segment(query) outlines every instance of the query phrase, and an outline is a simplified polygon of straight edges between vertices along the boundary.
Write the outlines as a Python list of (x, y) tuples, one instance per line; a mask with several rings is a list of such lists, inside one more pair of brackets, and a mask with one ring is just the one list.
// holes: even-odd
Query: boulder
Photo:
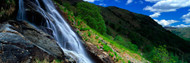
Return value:
[(52, 37), (45, 33), (39, 30), (26, 22), (16, 21), (7, 21), (5, 22), (0, 24), (0, 62), (3, 63), (26, 63), (34, 61), (37, 58), (41, 60), (45, 59), (49, 59), (50, 62), (53, 58), (63, 58), (63, 56), (64, 56), (62, 51), (59, 47), (56, 42)]
[(91, 54), (91, 55), (95, 60), (99, 60), (94, 62), (98, 63), (115, 63), (112, 59), (107, 53), (102, 50), (100, 50), (93, 44), (89, 42), (86, 42), (87, 49)]

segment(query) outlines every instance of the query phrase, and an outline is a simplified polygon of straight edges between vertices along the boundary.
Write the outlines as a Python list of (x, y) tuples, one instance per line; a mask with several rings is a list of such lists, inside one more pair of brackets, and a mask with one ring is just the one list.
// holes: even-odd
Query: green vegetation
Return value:
[(100, 48), (97, 44), (97, 48), (100, 49)]
[(113, 57), (114, 55), (111, 53), (109, 53), (109, 56)]
[(96, 36), (95, 39), (98, 39), (100, 37)]
[[(106, 52), (113, 58), (114, 58), (115, 62), (125, 63), (126, 62), (131, 62), (135, 60), (126, 59), (126, 54), (137, 60), (147, 62), (146, 60), (147, 59), (152, 62), (158, 63), (161, 62), (171, 62), (173, 63), (180, 62), (178, 56), (171, 53), (167, 50), (165, 46), (161, 46), (157, 47), (154, 45), (152, 45), (157, 43), (151, 43), (150, 39), (147, 39), (148, 36), (150, 36), (150, 35), (141, 35), (144, 34), (154, 34), (154, 32), (151, 32), (148, 27), (147, 29), (143, 29), (143, 32), (141, 29), (137, 29), (142, 31), (142, 32), (132, 30), (135, 28), (128, 28), (130, 29), (124, 28), (126, 24), (126, 23), (120, 25), (117, 24), (113, 25), (113, 23), (109, 22), (110, 26), (109, 24), (110, 27), (105, 27), (105, 24), (103, 19), (100, 13), (100, 9), (96, 6), (93, 4), (92, 4), (85, 2), (79, 2), (81, 3), (77, 3), (75, 11), (71, 10), (73, 11), (63, 10), (72, 18), (68, 18), (71, 23), (72, 21), (72, 25), (75, 25), (73, 26), (77, 28), (80, 30), (77, 30), (82, 37), (84, 41), (90, 42), (96, 45), (98, 49), (102, 49)], [(156, 40), (156, 41), (161, 39), (163, 38), (157, 37), (156, 39), (151, 37), (151, 40)], [(140, 53), (144, 53), (142, 57)], [(142, 59), (144, 56), (146, 59)], [(117, 52), (115, 51), (116, 49), (117, 51)], [(74, 14), (72, 13), (75, 12)], [(161, 34), (163, 33), (158, 33)], [(106, 30), (107, 28), (107, 32)]]
[(151, 52), (146, 54), (145, 56), (149, 56), (148, 59), (155, 63), (181, 63), (181, 60), (179, 60), (178, 56), (177, 56), (173, 54), (168, 52), (165, 45), (164, 46), (154, 47), (154, 48)]
[(179, 36), (184, 39), (188, 41), (190, 41), (190, 27), (179, 28), (167, 27), (166, 29)]
[(128, 63), (131, 63), (130, 59), (129, 61), (128, 59)]
[(115, 41), (121, 45), (122, 45), (127, 48), (133, 51), (137, 52), (138, 50), (138, 45), (137, 47), (134, 43), (133, 45), (129, 40), (127, 43), (127, 41), (123, 39), (124, 38), (118, 35), (114, 38), (114, 42)]
[(109, 51), (113, 51), (112, 48), (107, 45), (104, 44), (103, 46), (103, 50), (107, 52)]
[(106, 28), (105, 23), (100, 13), (100, 10), (96, 5), (85, 2), (80, 2), (82, 3), (78, 3), (77, 6), (77, 17), (79, 17), (84, 20), (85, 20), (88, 25), (92, 28), (98, 31), (99, 33), (104, 34), (106, 33)]
[(88, 32), (88, 36), (91, 36), (91, 34), (92, 33)]

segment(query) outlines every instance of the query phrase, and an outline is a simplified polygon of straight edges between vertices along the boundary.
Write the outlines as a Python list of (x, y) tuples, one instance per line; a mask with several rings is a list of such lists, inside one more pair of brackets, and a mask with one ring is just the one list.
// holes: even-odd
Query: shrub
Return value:
[(88, 32), (88, 36), (91, 36), (91, 34), (92, 33)]
[(89, 30), (89, 28), (86, 28), (80, 27), (80, 30), (83, 31)]
[(97, 48), (100, 49), (100, 48), (97, 44)]
[(101, 40), (99, 40), (98, 43), (101, 43)]
[(131, 63), (130, 59), (129, 61), (128, 59), (128, 63)]
[(77, 32), (78, 33), (79, 33), (78, 29)]
[(88, 25), (92, 28), (99, 32), (99, 33), (104, 34), (106, 33), (106, 28), (105, 23), (103, 19), (103, 18), (100, 13), (100, 9), (94, 4), (93, 4), (86, 2), (81, 2), (77, 4), (77, 17), (81, 17), (81, 19), (85, 20), (87, 24)]
[(85, 40), (86, 41), (88, 41), (87, 37)]
[(112, 52), (113, 51), (112, 48), (107, 45), (103, 44), (103, 50), (107, 52), (110, 51)]
[(98, 39), (100, 37), (96, 36), (95, 39)]
[(111, 53), (109, 53), (109, 56), (113, 57), (114, 55)]
[(164, 46), (154, 47), (154, 49), (149, 53), (147, 53), (148, 59), (152, 61), (154, 63), (180, 63), (180, 61), (177, 56), (175, 56), (171, 53), (168, 52), (165, 45)]

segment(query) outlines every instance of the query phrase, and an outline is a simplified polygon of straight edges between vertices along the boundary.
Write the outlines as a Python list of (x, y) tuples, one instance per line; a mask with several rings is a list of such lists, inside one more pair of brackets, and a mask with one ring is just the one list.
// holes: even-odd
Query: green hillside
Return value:
[[(134, 13), (130, 11), (116, 7), (111, 6), (109, 7), (104, 7), (98, 6), (94, 4), (80, 0), (53, 0), (55, 6), (58, 11), (65, 20), (67, 22), (68, 22), (72, 29), (79, 37), (85, 49), (89, 55), (95, 62), (100, 63), (190, 63), (190, 28), (171, 28), (173, 27), (164, 28), (156, 22), (150, 17), (145, 15)], [(44, 25), (46, 19), (39, 13), (28, 4), (32, 2), (25, 1), (27, 9), (27, 21), (20, 21), (16, 20), (16, 18), (18, 7), (18, 0), (2, 0), (0, 5), (1, 9), (0, 13), (0, 46), (4, 46), (2, 44), (17, 46), (18, 50), (6, 50), (11, 53), (5, 55), (10, 55), (16, 52), (15, 55), (20, 55), (17, 57), (13, 55), (7, 58), (17, 59), (13, 61), (19, 61), (23, 60), (27, 62), (42, 63), (65, 63), (69, 62), (74, 63), (77, 62), (72, 58), (67, 57), (64, 53), (66, 51), (61, 51), (60, 47), (52, 37), (53, 32), (52, 29), (47, 28), (48, 25)], [(3, 37), (5, 32), (10, 34), (11, 37)], [(12, 40), (18, 37), (11, 36), (11, 32), (13, 36), (15, 34), (19, 37), (20, 41), (17, 38), (17, 41)], [(6, 57), (2, 51), (0, 51), (1, 54), (0, 59)], [(46, 29), (46, 33), (40, 30)], [(26, 42), (23, 47), (22, 41)], [(12, 43), (9, 43), (9, 39), (12, 41)], [(42, 0), (38, 3), (42, 4)], [(6, 49), (2, 47), (0, 50)], [(17, 52), (20, 50), (25, 50), (23, 51)], [(44, 47), (46, 49), (40, 49)], [(28, 52), (25, 55), (24, 52)], [(44, 8), (43, 5), (40, 5)], [(5, 38), (7, 41), (4, 41)], [(33, 54), (29, 54), (33, 52)], [(24, 54), (26, 57), (25, 59)], [(24, 49), (30, 49), (29, 50)], [(56, 30), (59, 31), (61, 30)], [(19, 43), (14, 43), (15, 42)]]
[(190, 28), (188, 27), (180, 28), (170, 27), (166, 27), (166, 29), (177, 35), (186, 40), (190, 41)]
[[(86, 23), (90, 28), (90, 31), (92, 28), (95, 32), (96, 31), (101, 34), (100, 38), (105, 37), (104, 40), (106, 40), (109, 42), (111, 42), (110, 45), (114, 45), (113, 41), (114, 42), (116, 42), (115, 48), (126, 48), (126, 50), (130, 50), (130, 51), (138, 54), (143, 57), (152, 62), (158, 63), (163, 62), (181, 62), (181, 60), (184, 60), (184, 59), (180, 59), (186, 54), (183, 53), (189, 53), (190, 51), (187, 47), (189, 47), (190, 43), (173, 34), (169, 31), (165, 30), (162, 26), (157, 23), (151, 18), (148, 16), (140, 14), (138, 14), (122, 9), (115, 7), (104, 7), (96, 6), (93, 4), (92, 4), (85, 2), (74, 3), (67, 1), (67, 3), (58, 3), (66, 7), (69, 11), (69, 12), (73, 12), (75, 16)], [(91, 38), (86, 38), (88, 39), (84, 39), (88, 42), (93, 42), (94, 39), (91, 40)], [(100, 31), (102, 29), (100, 28), (104, 29), (106, 28), (106, 35), (105, 33)], [(93, 35), (94, 32), (87, 32), (87, 35)], [(105, 23), (106, 27), (105, 28), (104, 26), (104, 22), (101, 22), (103, 20), (101, 20), (102, 18)], [(100, 25), (101, 28), (92, 27), (94, 26), (98, 26)], [(187, 61), (189, 56), (185, 56), (185, 59)], [(95, 24), (93, 25), (88, 23), (93, 22), (97, 24)], [(164, 56), (162, 57), (157, 57), (157, 55), (160, 56)], [(102, 23), (100, 24), (97, 23), (99, 22), (100, 22)], [(84, 28), (84, 29), (89, 30), (89, 29)], [(102, 47), (100, 46), (96, 45), (98, 46), (96, 47)], [(82, 27), (77, 28), (80, 30), (80, 28)], [(100, 12), (101, 16), (99, 14)], [(97, 9), (99, 8), (100, 10)], [(81, 33), (80, 31), (78, 32)]]

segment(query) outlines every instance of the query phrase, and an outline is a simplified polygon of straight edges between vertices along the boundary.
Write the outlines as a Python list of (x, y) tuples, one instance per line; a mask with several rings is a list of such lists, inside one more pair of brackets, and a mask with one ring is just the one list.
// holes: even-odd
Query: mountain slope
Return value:
[(190, 27), (181, 28), (169, 27), (165, 27), (166, 29), (177, 35), (186, 40), (190, 41)]
[[(124, 63), (128, 62), (128, 63), (132, 62), (137, 63), (145, 63), (149, 62), (158, 63), (173, 63), (186, 62), (186, 61), (190, 62), (190, 50), (187, 48), (190, 47), (190, 42), (189, 42), (177, 36), (169, 31), (165, 30), (162, 26), (157, 23), (151, 18), (148, 16), (131, 12), (127, 10), (118, 8), (116, 7), (105, 7), (97, 6), (93, 4), (86, 2), (82, 2), (82, 0), (53, 0), (57, 9), (62, 16), (68, 22), (75, 32), (79, 34), (80, 38), (84, 41), (85, 48), (88, 49), (89, 54), (91, 54), (92, 58), (92, 59), (99, 60), (102, 62), (107, 63)], [(32, 23), (38, 27), (43, 27), (44, 19), (42, 16), (31, 9), (32, 10), (27, 10), (29, 16), (26, 17), (28, 17), (28, 21)], [(0, 15), (0, 20), (1, 20), (4, 19), (6, 20), (11, 17), (2, 18), (2, 19)], [(50, 29), (46, 29), (48, 30), (50, 35), (52, 34), (52, 30)], [(13, 26), (16, 28), (21, 25), (15, 26), (13, 22)], [(2, 15), (6, 15), (6, 13), (2, 13)], [(13, 15), (15, 20), (15, 14), (10, 16), (12, 16)], [(16, 13), (16, 11), (15, 11), (11, 13)], [(48, 36), (49, 38), (53, 40), (52, 38)], [(32, 37), (29, 39), (33, 39)], [(99, 31), (102, 30), (104, 31)], [(34, 41), (35, 42), (38, 40)], [(63, 57), (66, 58), (68, 57)]]
[[(149, 43), (149, 40), (151, 44), (156, 46), (159, 45), (165, 44), (172, 47), (177, 48), (183, 49), (184, 44), (186, 44), (186, 41), (182, 39), (177, 36), (166, 30), (154, 21), (154, 20), (147, 16), (130, 12), (126, 10), (117, 8), (115, 7), (109, 7), (105, 8), (102, 8), (102, 14), (106, 23), (106, 25), (115, 30), (120, 34), (121, 34), (126, 37), (129, 37), (132, 41), (133, 42), (143, 48), (142, 46), (145, 45), (147, 45), (145, 41), (148, 40)], [(132, 39), (135, 38), (130, 35), (132, 34), (136, 34), (137, 36), (136, 38), (143, 38), (141, 39)], [(182, 51), (186, 51), (188, 50), (184, 50)], [(186, 47), (189, 46), (188, 44)], [(139, 40), (141, 41), (138, 41)], [(141, 44), (142, 43), (144, 44)]]
[[(123, 46), (128, 49), (132, 50), (136, 52), (140, 51), (144, 53), (142, 55), (153, 62), (158, 62), (160, 61), (152, 60), (152, 58), (159, 52), (152, 54), (155, 50), (165, 48), (168, 50), (163, 49), (162, 51), (166, 52), (169, 54), (168, 56), (174, 57), (171, 55), (178, 56), (178, 58), (180, 58), (180, 60), (185, 60), (183, 59), (181, 59), (185, 55), (185, 59), (187, 60), (188, 60), (188, 55), (190, 51), (188, 48), (190, 46), (189, 42), (182, 39), (169, 31), (165, 30), (162, 26), (157, 23), (151, 18), (148, 16), (131, 12), (124, 9), (122, 9), (115, 7), (105, 7), (97, 6), (100, 8), (101, 14), (105, 22), (107, 31), (107, 35), (103, 35), (106, 37), (116, 42), (121, 46)], [(80, 17), (82, 17), (77, 13), (81, 11), (82, 10), (77, 9), (77, 4), (80, 3), (79, 1), (78, 3), (69, 5), (66, 3), (63, 4), (68, 10), (73, 11), (75, 16)], [(85, 5), (84, 4), (84, 8), (88, 9), (92, 9), (91, 8), (85, 7)], [(85, 14), (85, 13), (82, 15), (86, 15), (90, 16), (90, 14)], [(79, 19), (85, 20), (84, 22), (86, 22), (86, 20), (85, 19), (81, 18)], [(95, 4), (88, 4), (90, 6)], [(92, 15), (96, 15), (94, 14), (92, 13)], [(97, 17), (92, 17), (95, 18)], [(90, 26), (92, 25), (87, 25)], [(138, 47), (137, 49), (135, 48)], [(162, 57), (161, 59), (163, 60)], [(163, 59), (166, 60), (168, 59)], [(84, 10), (83, 12), (85, 12)], [(89, 37), (88, 39), (90, 39)], [(132, 45), (131, 43), (132, 41)], [(87, 21), (88, 23), (88, 20)], [(133, 48), (135, 49), (132, 49)], [(177, 59), (176, 60), (177, 62)]]
[[(105, 7), (101, 7), (102, 13), (101, 13), (105, 21), (108, 28), (108, 32), (107, 33), (113, 36), (119, 35), (118, 34), (123, 36), (123, 37), (127, 38), (132, 41), (132, 43), (136, 44), (139, 48), (141, 50), (144, 52), (148, 52), (152, 50), (152, 47), (156, 46), (157, 47), (161, 45), (166, 45), (168, 50), (171, 52), (178, 52), (174, 54), (189, 53), (190, 51), (188, 48), (190, 45), (188, 42), (182, 39), (169, 31), (165, 30), (162, 26), (157, 23), (151, 18), (147, 16), (139, 14), (133, 13), (129, 11), (115, 7), (109, 7), (103, 8)], [(115, 32), (113, 31), (111, 30), (115, 30)], [(118, 33), (115, 33), (116, 32)]]

